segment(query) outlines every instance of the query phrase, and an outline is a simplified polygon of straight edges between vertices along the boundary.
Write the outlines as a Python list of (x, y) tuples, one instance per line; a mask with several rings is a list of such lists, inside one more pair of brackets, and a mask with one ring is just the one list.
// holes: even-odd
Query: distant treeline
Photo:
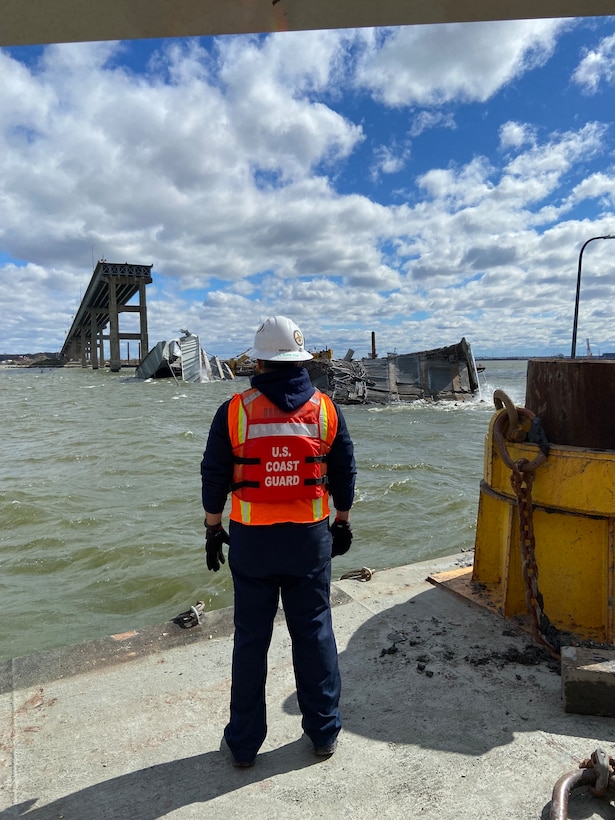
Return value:
[[(527, 361), (531, 359), (558, 359), (569, 358), (561, 354), (556, 355), (532, 356), (475, 356), (476, 361), (497, 361), (516, 360)], [(606, 352), (599, 355), (595, 355), (590, 357), (577, 355), (577, 359), (597, 358), (608, 359), (615, 359), (615, 352)]]
[(524, 361), (534, 357), (522, 356), (474, 356), (482, 361), (497, 361), (520, 360)]
[(43, 359), (59, 359), (59, 352), (38, 352), (40, 353), (10, 354), (0, 354), (0, 361), (15, 360), (20, 360), (37, 361)]

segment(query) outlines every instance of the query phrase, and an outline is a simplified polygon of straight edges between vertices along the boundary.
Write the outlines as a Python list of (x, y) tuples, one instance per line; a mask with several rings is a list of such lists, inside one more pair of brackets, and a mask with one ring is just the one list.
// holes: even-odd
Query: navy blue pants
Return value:
[(330, 602), (331, 560), (331, 538), (327, 520), (312, 525), (280, 524), (269, 526), (246, 526), (231, 521), (229, 533), (230, 537), (229, 562), (234, 584), (234, 618), (235, 630), (233, 654), (230, 720), (223, 734), (236, 760), (250, 760), (255, 757), (267, 734), (265, 687), (267, 674), (267, 656), (280, 595), (292, 644), (292, 653), (299, 706), (302, 714), (302, 728), (315, 746), (326, 746), (334, 741), (341, 728), (339, 705), (341, 686), (336, 643), (332, 627)]

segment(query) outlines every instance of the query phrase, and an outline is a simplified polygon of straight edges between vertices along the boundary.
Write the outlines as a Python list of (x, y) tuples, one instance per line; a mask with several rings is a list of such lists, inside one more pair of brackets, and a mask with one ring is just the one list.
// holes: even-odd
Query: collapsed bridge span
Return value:
[[(145, 287), (152, 282), (151, 270), (153, 266), (124, 263), (110, 263), (101, 259), (97, 264), (62, 348), (60, 355), (62, 360), (80, 360), (83, 367), (90, 365), (94, 369), (105, 366), (104, 341), (109, 341), (109, 365), (112, 372), (121, 370), (120, 340), (137, 340), (140, 344), (140, 352), (144, 355), (148, 349), (147, 313)], [(118, 315), (122, 312), (137, 312), (140, 318), (139, 333), (120, 332)], [(131, 305), (127, 304), (138, 292), (139, 304)], [(109, 324), (109, 334), (103, 333)]]

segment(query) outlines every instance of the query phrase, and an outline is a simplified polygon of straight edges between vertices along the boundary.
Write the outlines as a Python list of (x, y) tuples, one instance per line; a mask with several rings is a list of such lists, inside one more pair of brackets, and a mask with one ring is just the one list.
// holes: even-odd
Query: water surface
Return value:
[[(46, 370), (0, 369), (0, 415), (3, 430), (0, 451), (0, 658), (15, 657), (169, 620), (201, 599), (209, 610), (232, 604), (232, 585), (227, 565), (214, 575), (205, 566), (199, 467), (211, 419), (220, 402), (248, 385), (245, 379), (196, 385), (134, 380), (130, 370), (118, 373), (67, 368)], [(348, 407), (343, 409), (355, 446), (358, 470), (356, 503), (351, 516), (355, 537), (351, 552), (334, 560), (334, 576), (365, 565), (377, 570), (450, 554), (473, 547), (485, 435), (493, 412), (493, 389), (502, 387), (517, 404), (524, 405), (526, 361), (487, 361), (481, 396), (470, 402)]]

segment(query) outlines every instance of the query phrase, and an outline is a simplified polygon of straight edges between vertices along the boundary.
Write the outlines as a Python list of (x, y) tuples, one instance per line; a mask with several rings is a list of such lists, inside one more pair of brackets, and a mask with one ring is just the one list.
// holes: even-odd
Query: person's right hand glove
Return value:
[(349, 550), (353, 538), (353, 534), (349, 522), (336, 519), (330, 528), (332, 536), (332, 557), (345, 554)]
[(230, 544), (229, 536), (220, 523), (215, 525), (206, 525), (206, 532), (205, 547), (207, 568), (216, 572), (225, 561), (222, 545), (225, 543)]

